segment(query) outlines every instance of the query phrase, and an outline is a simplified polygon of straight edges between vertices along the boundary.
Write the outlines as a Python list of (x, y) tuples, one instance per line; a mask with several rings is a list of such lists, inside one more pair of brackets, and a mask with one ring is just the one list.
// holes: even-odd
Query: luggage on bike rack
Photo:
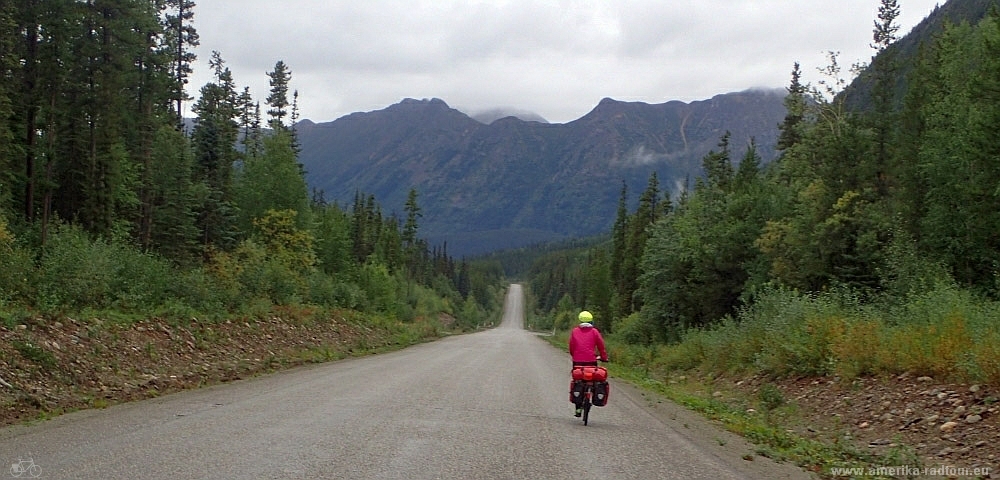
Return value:
[(574, 366), (572, 372), (572, 377), (574, 380), (593, 381), (602, 382), (607, 380), (607, 369), (599, 366)]
[(607, 372), (606, 368), (598, 366), (574, 366), (572, 370), (572, 380), (570, 384), (570, 389), (569, 402), (577, 404), (582, 399), (586, 387), (589, 383), (593, 385), (593, 394), (590, 401), (592, 405), (601, 407), (606, 406), (608, 398), (610, 394), (610, 385), (607, 381)]

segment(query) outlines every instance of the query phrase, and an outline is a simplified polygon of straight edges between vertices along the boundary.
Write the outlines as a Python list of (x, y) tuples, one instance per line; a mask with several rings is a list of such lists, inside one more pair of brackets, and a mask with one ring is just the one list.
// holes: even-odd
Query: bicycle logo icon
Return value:
[(29, 456), (27, 460), (19, 457), (18, 462), (11, 465), (10, 472), (13, 477), (21, 477), (26, 475), (35, 478), (39, 477), (41, 474), (41, 468), (39, 465), (35, 464), (33, 458)]

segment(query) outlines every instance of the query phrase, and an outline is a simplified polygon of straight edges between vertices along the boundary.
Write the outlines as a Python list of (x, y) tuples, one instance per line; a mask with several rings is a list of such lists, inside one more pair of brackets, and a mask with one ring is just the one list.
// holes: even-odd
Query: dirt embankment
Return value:
[(742, 407), (760, 411), (761, 390), (777, 388), (784, 406), (775, 410), (785, 428), (799, 436), (829, 443), (848, 442), (860, 451), (879, 456), (874, 467), (963, 467), (968, 471), (989, 471), (992, 479), (1000, 476), (1000, 390), (991, 385), (944, 383), (929, 377), (903, 374), (895, 377), (861, 378), (850, 381), (826, 377), (775, 380), (764, 377), (716, 379), (714, 386), (719, 389), (710, 393), (716, 398), (733, 403), (753, 399)]
[(0, 325), (0, 422), (4, 425), (83, 408), (101, 408), (116, 403), (152, 397), (180, 390), (234, 380), (304, 363), (330, 360), (392, 348), (438, 335), (440, 322), (426, 322), (393, 327), (373, 327), (347, 313), (323, 318), (288, 320), (278, 315), (256, 320), (234, 320), (223, 322), (201, 322), (196, 319), (183, 323), (149, 320), (125, 325), (94, 319), (84, 320), (68, 317), (57, 320), (36, 320), (9, 328)]

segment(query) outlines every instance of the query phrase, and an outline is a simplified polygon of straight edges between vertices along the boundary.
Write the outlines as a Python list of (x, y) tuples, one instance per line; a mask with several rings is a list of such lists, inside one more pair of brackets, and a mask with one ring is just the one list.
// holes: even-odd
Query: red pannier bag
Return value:
[(572, 378), (575, 380), (602, 382), (607, 379), (607, 372), (606, 368), (598, 366), (574, 366), (572, 372)]

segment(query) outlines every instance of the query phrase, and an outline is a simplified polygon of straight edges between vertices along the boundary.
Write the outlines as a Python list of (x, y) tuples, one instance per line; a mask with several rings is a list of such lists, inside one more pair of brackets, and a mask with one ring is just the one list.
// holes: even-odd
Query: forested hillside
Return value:
[(1000, 382), (997, 320), (1000, 316), (1000, 148), (1000, 14), (994, 8), (984, 19), (947, 24), (938, 35), (926, 39), (905, 80), (905, 98), (896, 98), (900, 49), (890, 48), (896, 42), (894, 1), (884, 1), (875, 29), (876, 60), (868, 69), (868, 109), (847, 109), (841, 88), (849, 83), (833, 56), (825, 70), (830, 78), (821, 85), (803, 85), (795, 64), (785, 102), (788, 110), (777, 145), (782, 154), (775, 163), (763, 167), (754, 149), (735, 150), (725, 135), (716, 150), (703, 158), (704, 176), (672, 203), (653, 176), (634, 211), (622, 195), (610, 240), (600, 246), (548, 254), (536, 263), (530, 282), (544, 323), (566, 326), (569, 312), (584, 307), (595, 312), (599, 325), (630, 345), (673, 344), (661, 360), (665, 366), (709, 365), (723, 370), (742, 369), (773, 374), (835, 374), (847, 376), (904, 372), (970, 381)]
[[(224, 319), (235, 316), (263, 316), (275, 306), (304, 305), (333, 309), (349, 309), (406, 321), (453, 313), (461, 326), (476, 326), (497, 306), (500, 268), (455, 261), (443, 247), (422, 241), (419, 229), (422, 214), (417, 191), (411, 191), (403, 217), (385, 214), (374, 196), (361, 191), (346, 209), (309, 192), (298, 157), (299, 147), (296, 130), (298, 92), (294, 90), (293, 67), (277, 59), (268, 75), (271, 88), (266, 99), (253, 99), (227, 67), (221, 53), (212, 53), (213, 81), (192, 90), (188, 83), (199, 35), (192, 25), (196, 9), (191, 0), (82, 2), (69, 0), (0, 1), (0, 228), (0, 316), (8, 327), (37, 324), (85, 310), (91, 316)], [(181, 113), (188, 101), (197, 115), (192, 129), (185, 129)]]

